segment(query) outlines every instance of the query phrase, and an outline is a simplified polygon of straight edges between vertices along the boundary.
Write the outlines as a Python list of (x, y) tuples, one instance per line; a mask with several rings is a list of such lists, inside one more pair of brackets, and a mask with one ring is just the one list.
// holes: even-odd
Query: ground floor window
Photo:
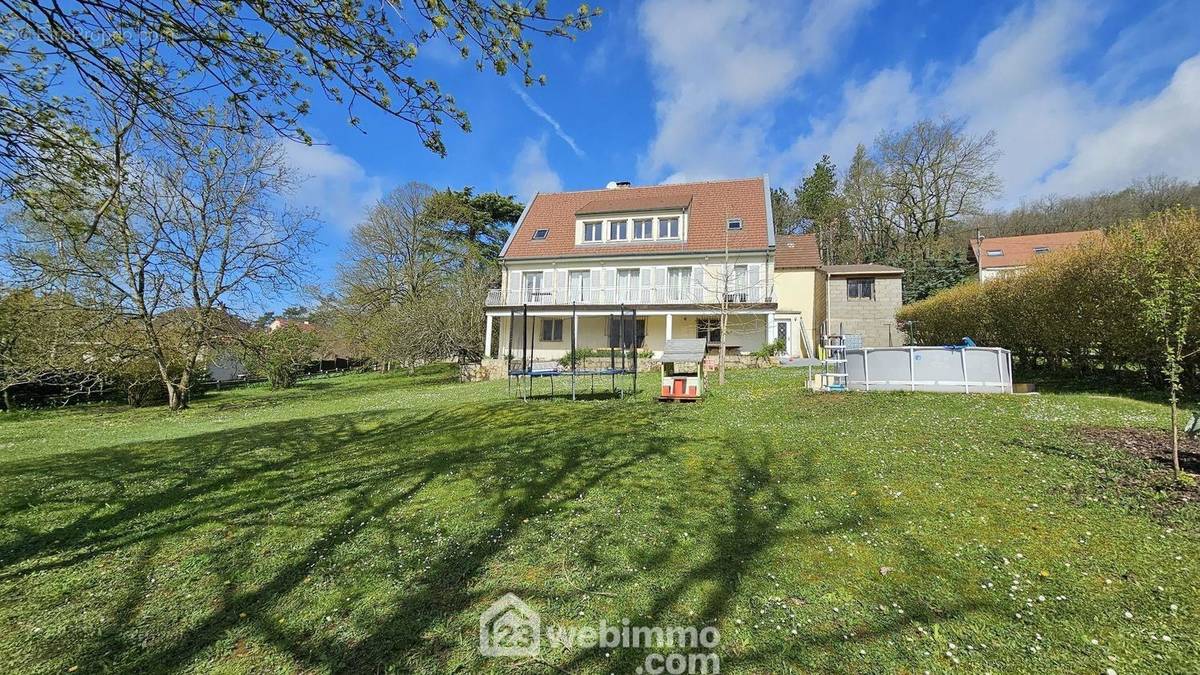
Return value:
[[(628, 349), (636, 346), (642, 348), (645, 338), (645, 319), (639, 319), (635, 321), (629, 317), (624, 320), (624, 330), (622, 331), (622, 321), (618, 318), (613, 318), (609, 320), (608, 333), (608, 347), (613, 348), (621, 348)], [(622, 345), (622, 334), (624, 338)]]
[(561, 342), (563, 338), (563, 319), (542, 319), (542, 334), (541, 339), (545, 342)]
[(721, 340), (720, 319), (697, 319), (697, 338), (702, 338), (706, 339), (708, 343), (719, 343)]

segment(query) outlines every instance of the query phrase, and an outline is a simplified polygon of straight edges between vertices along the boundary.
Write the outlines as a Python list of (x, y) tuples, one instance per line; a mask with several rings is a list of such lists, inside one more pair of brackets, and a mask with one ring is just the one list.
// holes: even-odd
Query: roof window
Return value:
[(1002, 250), (998, 249), (992, 249), (987, 251), (987, 256), (992, 257), (998, 257), (1003, 255)]
[(532, 236), (532, 240), (543, 240), (547, 238), (549, 229), (538, 229), (534, 231)]
[(730, 230), (742, 230), (742, 220), (739, 218), (730, 218), (727, 222), (727, 228)]

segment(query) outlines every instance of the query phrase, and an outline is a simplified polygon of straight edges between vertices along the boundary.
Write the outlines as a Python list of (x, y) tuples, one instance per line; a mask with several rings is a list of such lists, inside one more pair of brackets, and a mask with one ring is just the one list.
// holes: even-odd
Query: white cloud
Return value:
[(328, 145), (307, 145), (296, 142), (287, 142), (284, 146), (285, 159), (301, 178), (301, 187), (291, 199), (297, 205), (315, 209), (325, 221), (347, 231), (358, 223), (369, 208), (384, 194), (384, 180), (380, 177), (370, 175), (355, 159), (338, 151), (335, 147)]
[(551, 167), (546, 155), (547, 137), (536, 139), (526, 139), (515, 157), (510, 177), (510, 183), (519, 199), (526, 199), (538, 192), (554, 192), (563, 190), (561, 178)]
[(865, 0), (842, 2), (813, 2), (800, 17), (779, 4), (725, 0), (649, 0), (640, 9), (639, 22), (650, 59), (658, 95), (655, 106), (658, 129), (643, 163), (645, 177), (652, 179), (668, 171), (670, 180), (758, 174), (763, 170), (762, 158), (767, 152), (767, 133), (772, 122), (768, 107), (787, 95), (801, 76), (825, 64), (833, 46), (867, 4)]
[(1077, 144), (1079, 150), (1066, 165), (1050, 174), (1042, 185), (1044, 191), (1070, 194), (1095, 190), (1120, 188), (1139, 178), (1159, 174), (1194, 180), (1200, 180), (1200, 54), (1179, 65), (1170, 82), (1157, 96), (1129, 107), (1111, 124), (1080, 139)]
[[(767, 142), (770, 118), (759, 113), (757, 126), (748, 114), (722, 126), (696, 122), (693, 129), (667, 123), (656, 142), (678, 132), (677, 148), (713, 148), (713, 163), (692, 162), (693, 178), (726, 175), (722, 168), (736, 165), (736, 172), (751, 174), (767, 169), (784, 184), (795, 183), (822, 154), (828, 154), (844, 169), (858, 143), (870, 144), (881, 130), (901, 128), (922, 117), (962, 117), (973, 135), (995, 130), (1001, 155), (996, 171), (1005, 183), (1001, 203), (1010, 204), (1052, 192), (1076, 193), (1119, 188), (1145, 175), (1162, 173), (1190, 180), (1200, 176), (1200, 54), (1179, 64), (1180, 41), (1167, 37), (1168, 47), (1155, 48), (1153, 26), (1162, 26), (1162, 18), (1154, 14), (1118, 34), (1111, 45), (1090, 43), (1105, 17), (1081, 0), (1059, 0), (1018, 7), (978, 43), (970, 58), (960, 64), (925, 63), (923, 81), (916, 81), (908, 69), (899, 66), (876, 71), (864, 81), (845, 84), (836, 112), (809, 119), (809, 131), (783, 144)], [(1122, 101), (1111, 83), (1128, 83), (1166, 63), (1172, 54), (1177, 68), (1170, 84), (1135, 101)], [(1074, 72), (1071, 67), (1098, 47), (1104, 58), (1089, 62), (1101, 68), (1088, 77)], [(775, 86), (794, 86), (796, 77), (766, 71), (764, 77)], [(1146, 58), (1115, 58), (1136, 53)], [(733, 159), (720, 165), (722, 155)]]
[(912, 76), (906, 69), (899, 68), (880, 71), (864, 83), (848, 83), (843, 90), (844, 104), (838, 115), (813, 121), (811, 131), (797, 139), (786, 154), (774, 160), (771, 173), (780, 176), (786, 185), (796, 181), (797, 173), (808, 170), (815, 160), (827, 153), (841, 169), (847, 167), (858, 144), (870, 145), (881, 130), (906, 126), (920, 117), (919, 97), (913, 90)]
[(933, 104), (934, 112), (966, 117), (969, 131), (980, 135), (994, 129), (1002, 154), (996, 169), (1009, 195), (1023, 195), (1033, 191), (1046, 172), (1070, 156), (1079, 138), (1103, 123), (1107, 114), (1087, 84), (1065, 74), (1067, 62), (1086, 46), (1084, 40), (1101, 17), (1080, 1), (1064, 0), (1031, 8), (1019, 8), (979, 43), (973, 59), (958, 69)]
[(1166, 0), (1151, 11), (1139, 12), (1139, 19), (1121, 30), (1103, 56), (1101, 64), (1105, 71), (1096, 82), (1095, 89), (1116, 100), (1133, 89), (1137, 94), (1148, 77), (1158, 72), (1173, 70), (1181, 62), (1194, 55), (1200, 42), (1200, 21), (1181, 20), (1181, 17), (1194, 16), (1196, 9), (1195, 0)]
[(524, 91), (516, 85), (510, 85), (512, 89), (521, 99), (528, 109), (544, 120), (550, 125), (557, 136), (563, 141), (582, 159), (585, 155), (576, 142), (563, 128), (559, 122), (541, 107)]

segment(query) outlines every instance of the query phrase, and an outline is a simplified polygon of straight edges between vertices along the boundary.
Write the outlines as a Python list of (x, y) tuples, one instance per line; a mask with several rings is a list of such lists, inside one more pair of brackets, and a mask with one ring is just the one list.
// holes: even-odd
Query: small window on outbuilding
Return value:
[(847, 297), (850, 299), (873, 299), (874, 295), (874, 278), (851, 278), (847, 280)]
[(742, 220), (739, 218), (730, 218), (727, 222), (727, 228), (730, 230), (742, 230)]
[(548, 229), (538, 229), (533, 232), (532, 239), (535, 240), (543, 240), (547, 238), (548, 234)]
[(1051, 250), (1045, 246), (1037, 246), (1033, 248), (1035, 254), (1044, 254), (1049, 252)]

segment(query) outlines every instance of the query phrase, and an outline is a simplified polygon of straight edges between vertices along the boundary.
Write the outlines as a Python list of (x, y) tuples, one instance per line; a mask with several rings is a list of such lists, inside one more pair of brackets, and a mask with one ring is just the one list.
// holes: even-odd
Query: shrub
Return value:
[[(596, 357), (598, 353), (596, 349), (586, 348), (578, 348), (573, 352), (577, 368), (584, 359)], [(572, 361), (572, 352), (569, 351), (558, 360), (559, 365), (565, 368), (569, 368)]]
[[(1160, 347), (1161, 338), (1138, 311), (1157, 284), (1174, 284), (1200, 269), (1200, 254), (1172, 255), (1171, 270), (1164, 270), (1159, 251), (1195, 251), (1200, 241), (1200, 221), (1195, 210), (1176, 209), (1117, 227), (1102, 238), (1087, 240), (1078, 247), (1041, 256), (1021, 274), (984, 283), (969, 282), (903, 307), (896, 317), (901, 326), (912, 333), (915, 343), (952, 345), (969, 336), (982, 346), (1004, 346), (1027, 365), (1071, 366), (1078, 369), (1131, 367), (1141, 371), (1157, 384), (1162, 382), (1165, 358)], [(1193, 313), (1188, 319), (1186, 344), (1195, 345), (1200, 338), (1200, 314)], [(1196, 358), (1192, 358), (1183, 375), (1194, 387), (1197, 381)]]
[(774, 356), (786, 351), (786, 340), (782, 337), (775, 340), (764, 344), (750, 354), (758, 364)]
[[(600, 349), (581, 347), (575, 350), (576, 365), (580, 368), (584, 359), (595, 358), (609, 359), (611, 355), (619, 365), (621, 358), (622, 350), (614, 348), (604, 348)], [(565, 368), (569, 368), (571, 364), (571, 352), (567, 352), (558, 360), (558, 364)], [(637, 350), (637, 359), (642, 360), (653, 358), (653, 351), (649, 349)], [(630, 349), (625, 352), (626, 363), (630, 365), (634, 357), (635, 349)]]
[(272, 389), (281, 389), (293, 387), (299, 376), (313, 359), (313, 355), (319, 344), (319, 338), (313, 334), (302, 330), (295, 326), (285, 326), (273, 331), (258, 331), (251, 333), (244, 338), (242, 351), (245, 365), (250, 372), (266, 377)]

